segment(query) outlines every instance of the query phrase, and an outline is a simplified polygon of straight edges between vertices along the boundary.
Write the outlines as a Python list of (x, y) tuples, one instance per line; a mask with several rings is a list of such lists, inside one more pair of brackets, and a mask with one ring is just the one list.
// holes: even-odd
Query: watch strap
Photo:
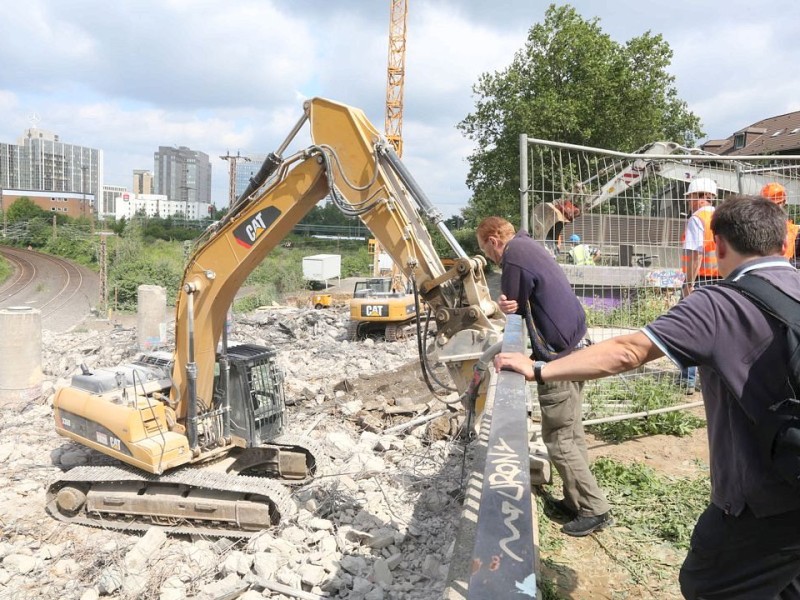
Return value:
[(542, 372), (541, 374), (542, 369), (546, 363), (545, 361), (535, 361), (533, 366), (534, 374), (535, 381), (540, 385), (544, 385), (545, 382), (542, 378)]

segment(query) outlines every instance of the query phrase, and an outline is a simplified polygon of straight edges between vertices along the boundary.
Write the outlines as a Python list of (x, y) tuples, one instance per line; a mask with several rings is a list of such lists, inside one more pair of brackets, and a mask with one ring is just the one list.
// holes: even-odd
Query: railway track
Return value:
[(85, 269), (61, 258), (30, 250), (0, 245), (0, 254), (14, 267), (14, 272), (10, 278), (0, 286), (0, 309), (15, 306), (25, 306), (40, 310), (43, 327), (57, 331), (63, 331), (82, 319), (96, 302), (98, 295), (97, 278)]

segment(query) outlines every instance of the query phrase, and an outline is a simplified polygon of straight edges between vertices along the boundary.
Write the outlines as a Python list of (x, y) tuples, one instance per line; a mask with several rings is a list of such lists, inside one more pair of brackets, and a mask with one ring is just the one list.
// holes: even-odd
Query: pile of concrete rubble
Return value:
[[(235, 321), (230, 338), (274, 347), (286, 378), (288, 432), (310, 437), (325, 449), (332, 463), (325, 475), (294, 492), (298, 514), (248, 540), (191, 539), (168, 536), (164, 529), (152, 529), (143, 536), (62, 524), (49, 517), (44, 510), (45, 489), (65, 469), (95, 461), (95, 452), (59, 437), (53, 431), (51, 402), (55, 386), (65, 384), (81, 363), (89, 368), (116, 365), (131, 359), (137, 351), (134, 327), (80, 327), (67, 334), (45, 334), (43, 364), (47, 379), (40, 399), (16, 410), (3, 409), (0, 434), (0, 598), (26, 599), (157, 598), (161, 600), (243, 598), (428, 599), (440, 596), (444, 587), (460, 510), (459, 497), (464, 446), (450, 436), (460, 421), (441, 399), (419, 393), (416, 338), (389, 343), (380, 340), (348, 341), (344, 311), (282, 308), (252, 313)], [(443, 416), (426, 422), (426, 414)], [(415, 418), (419, 426), (403, 426)]]

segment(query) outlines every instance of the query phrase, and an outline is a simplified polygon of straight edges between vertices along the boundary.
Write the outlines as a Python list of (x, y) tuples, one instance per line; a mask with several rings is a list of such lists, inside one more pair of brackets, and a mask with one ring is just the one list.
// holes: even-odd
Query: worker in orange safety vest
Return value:
[[(762, 189), (760, 193), (761, 196), (772, 201), (780, 206), (786, 211), (787, 195), (784, 186), (778, 183), (768, 183)], [(796, 248), (798, 240), (798, 231), (800, 227), (790, 219), (787, 219), (787, 242), (784, 254), (783, 256), (795, 264), (797, 257)]]
[(714, 213), (712, 202), (717, 196), (717, 184), (710, 178), (695, 178), (690, 182), (685, 196), (689, 202), (691, 215), (686, 225), (682, 239), (682, 268), (685, 278), (682, 292), (684, 297), (692, 292), (695, 287), (719, 280), (719, 272), (717, 268), (716, 249), (712, 232), (710, 226), (711, 219)]
[[(682, 237), (682, 267), (684, 278), (682, 297), (688, 296), (696, 287), (712, 283), (720, 279), (719, 272), (717, 267), (716, 246), (710, 225), (714, 210), (712, 202), (717, 196), (717, 184), (710, 178), (696, 178), (691, 181), (685, 194), (689, 203), (690, 215)], [(697, 383), (697, 366), (688, 366), (681, 369), (679, 380), (681, 386), (688, 395), (694, 394)]]

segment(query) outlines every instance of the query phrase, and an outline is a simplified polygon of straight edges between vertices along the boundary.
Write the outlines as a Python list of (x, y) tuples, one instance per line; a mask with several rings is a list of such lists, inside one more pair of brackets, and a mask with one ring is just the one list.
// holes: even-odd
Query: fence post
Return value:
[(520, 228), (524, 231), (529, 232), (529, 218), (528, 214), (529, 202), (528, 151), (527, 135), (523, 133), (519, 135), (520, 157), (520, 211), (521, 221)]

